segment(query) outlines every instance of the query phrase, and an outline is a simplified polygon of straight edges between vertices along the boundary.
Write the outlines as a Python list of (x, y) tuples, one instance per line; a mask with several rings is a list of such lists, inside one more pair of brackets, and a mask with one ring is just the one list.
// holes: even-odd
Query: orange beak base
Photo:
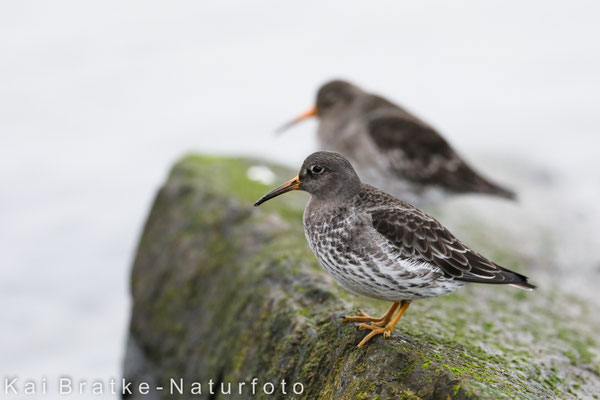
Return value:
[(316, 106), (314, 106), (308, 110), (294, 119), (288, 122), (280, 127), (276, 130), (276, 134), (280, 134), (282, 133), (294, 125), (303, 120), (312, 117), (317, 116), (317, 110)]

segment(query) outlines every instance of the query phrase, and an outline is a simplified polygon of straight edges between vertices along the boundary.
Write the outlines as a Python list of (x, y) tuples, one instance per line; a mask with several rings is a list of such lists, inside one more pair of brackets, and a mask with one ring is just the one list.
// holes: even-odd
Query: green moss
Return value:
[(400, 393), (398, 399), (401, 400), (418, 400), (422, 399), (421, 397), (417, 395), (412, 391), (409, 389), (405, 389), (407, 390), (404, 390)]
[(457, 396), (458, 393), (461, 388), (461, 385), (457, 385), (459, 384), (455, 385), (454, 384), (453, 391), (454, 396)]
[[(187, 179), (204, 184), (210, 184), (212, 188), (220, 191), (227, 196), (235, 195), (239, 201), (250, 206), (263, 195), (279, 184), (295, 176), (296, 172), (275, 165), (249, 159), (229, 158), (225, 157), (190, 154), (182, 158), (173, 169), (172, 174), (183, 174)], [(276, 211), (286, 220), (295, 222), (302, 218), (303, 207), (289, 207), (289, 201), (279, 198), (269, 201), (269, 208)], [(263, 165), (269, 167), (275, 174), (279, 181), (271, 185), (266, 185), (260, 182), (251, 180), (248, 176), (248, 169), (254, 165)], [(298, 193), (293, 194), (299, 198), (305, 198), (306, 194)]]
[(309, 309), (307, 308), (304, 308), (296, 310), (298, 314), (302, 315), (303, 316), (308, 318), (311, 317), (312, 313), (313, 312)]
[(455, 374), (455, 375), (460, 377), (463, 373), (463, 371), (459, 368), (450, 366), (447, 364), (442, 364), (442, 366)]

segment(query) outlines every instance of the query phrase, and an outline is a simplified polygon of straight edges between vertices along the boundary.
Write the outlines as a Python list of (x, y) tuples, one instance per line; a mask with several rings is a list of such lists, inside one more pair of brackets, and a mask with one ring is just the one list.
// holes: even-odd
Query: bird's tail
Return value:
[(505, 198), (511, 200), (516, 200), (516, 194), (511, 190), (494, 183), (480, 175), (467, 164), (463, 163), (462, 168), (456, 174), (456, 176), (462, 176), (461, 182), (456, 182), (457, 189), (458, 191), (480, 193), (493, 195)]
[(517, 198), (515, 192), (511, 190), (485, 180), (485, 184), (482, 187), (482, 191), (490, 194), (499, 196), (505, 198), (509, 200), (516, 200)]
[(528, 282), (525, 282), (521, 283), (517, 283), (511, 284), (509, 285), (518, 288), (522, 290), (529, 291), (533, 291), (531, 290), (536, 289), (536, 286)]
[(526, 276), (513, 271), (508, 270), (503, 268), (505, 272), (512, 275), (512, 279), (510, 279), (511, 283), (508, 285), (527, 291), (532, 291), (537, 286), (529, 282), (529, 278)]

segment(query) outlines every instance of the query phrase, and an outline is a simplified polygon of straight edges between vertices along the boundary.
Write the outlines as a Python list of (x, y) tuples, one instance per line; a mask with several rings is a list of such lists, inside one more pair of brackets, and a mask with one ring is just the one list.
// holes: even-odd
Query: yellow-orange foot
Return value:
[(361, 347), (374, 337), (379, 334), (383, 334), (383, 337), (386, 338), (391, 337), (391, 333), (394, 328), (391, 324), (385, 327), (379, 327), (369, 324), (362, 323), (359, 325), (359, 329), (368, 329), (372, 331), (365, 336), (357, 346), (359, 348)]
[(376, 317), (372, 317), (369, 315), (361, 311), (358, 311), (357, 316), (346, 316), (341, 319), (342, 322), (379, 322), (384, 318), (382, 317), (378, 318)]
[[(363, 346), (374, 337), (377, 335), (382, 334), (384, 338), (391, 337), (391, 334), (399, 320), (402, 316), (410, 304), (410, 302), (406, 301), (402, 301), (399, 309), (397, 313), (390, 322), (383, 326), (379, 326), (374, 323), (370, 324), (364, 323), (359, 324), (359, 329), (367, 329), (372, 331), (366, 335), (357, 346), (359, 348)], [(392, 315), (395, 310), (395, 306), (392, 312)], [(399, 303), (393, 303), (397, 306)]]
[(383, 316), (378, 318), (369, 316), (369, 315), (361, 311), (358, 312), (358, 316), (349, 316), (342, 318), (342, 322), (370, 322), (372, 326), (380, 327), (384, 327), (388, 324), (392, 317), (399, 303), (393, 303), (391, 307), (388, 310)]

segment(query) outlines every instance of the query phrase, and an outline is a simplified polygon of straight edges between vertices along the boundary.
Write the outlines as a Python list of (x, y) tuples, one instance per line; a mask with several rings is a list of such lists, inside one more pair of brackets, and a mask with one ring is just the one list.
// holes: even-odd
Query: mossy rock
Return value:
[[(133, 305), (124, 376), (128, 381), (150, 383), (150, 394), (138, 398), (196, 398), (445, 399), (499, 399), (596, 398), (600, 370), (593, 327), (587, 322), (592, 312), (582, 300), (561, 293), (557, 287), (541, 287), (530, 294), (508, 287), (471, 285), (452, 295), (413, 303), (390, 339), (378, 337), (359, 350), (356, 345), (366, 333), (340, 321), (339, 316), (361, 309), (373, 314), (383, 313), (389, 304), (345, 293), (321, 268), (305, 243), (301, 215), (307, 196), (298, 192), (277, 198), (260, 208), (252, 207), (253, 202), (273, 186), (249, 179), (248, 169), (253, 166), (266, 166), (276, 175), (276, 184), (294, 176), (296, 172), (255, 160), (191, 155), (178, 162), (158, 194), (141, 237), (132, 272), (131, 285)], [(498, 254), (512, 267), (522, 265), (521, 255), (487, 245), (488, 249), (477, 248), (485, 254)], [(170, 392), (171, 378), (184, 379), (184, 395), (176, 396)], [(277, 385), (273, 395), (264, 394), (261, 386), (268, 381)], [(301, 395), (293, 395), (292, 385), (299, 381), (305, 390)], [(194, 395), (191, 390), (192, 382), (201, 382), (201, 395)], [(232, 394), (220, 394), (222, 384), (232, 383)], [(258, 377), (257, 394), (252, 396), (249, 382)], [(528, 259), (528, 266), (540, 272), (544, 267)], [(279, 382), (287, 381), (287, 394), (283, 394)], [(209, 380), (213, 381), (215, 394), (210, 394)], [(238, 396), (240, 382), (247, 382)]]

